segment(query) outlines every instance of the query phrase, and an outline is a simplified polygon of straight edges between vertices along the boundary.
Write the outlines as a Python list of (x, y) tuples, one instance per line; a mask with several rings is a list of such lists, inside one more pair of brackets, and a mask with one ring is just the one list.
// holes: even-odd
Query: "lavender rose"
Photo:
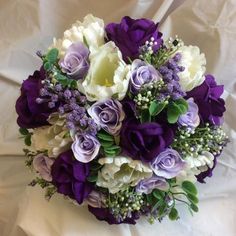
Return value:
[(169, 148), (168, 148), (162, 152), (153, 160), (151, 164), (151, 168), (156, 175), (162, 177), (169, 179), (170, 179), (177, 176), (184, 168), (185, 167), (185, 163), (180, 156), (178, 152), (173, 149)]
[(178, 122), (181, 126), (185, 126), (191, 129), (195, 128), (199, 125), (200, 121), (200, 119), (198, 113), (199, 110), (197, 104), (195, 103), (193, 98), (190, 98), (187, 100), (188, 104), (188, 111), (184, 114), (179, 117)]
[(96, 137), (93, 136), (89, 134), (78, 134), (75, 136), (75, 140), (73, 143), (71, 147), (75, 157), (77, 160), (83, 163), (87, 163), (91, 161), (96, 157), (98, 153), (100, 148), (100, 144)]
[(118, 135), (120, 131), (122, 124), (123, 119), (124, 120), (125, 116), (124, 112), (122, 108), (122, 104), (118, 101), (113, 99), (108, 99), (106, 100), (100, 101), (93, 104), (88, 110), (89, 115), (92, 117), (97, 125), (102, 128), (109, 133), (113, 135)]
[(140, 193), (150, 194), (151, 193), (153, 189), (167, 190), (168, 188), (168, 184), (164, 178), (153, 175), (151, 178), (141, 180), (136, 187), (136, 191)]
[(93, 190), (88, 196), (86, 199), (89, 206), (91, 206), (95, 208), (98, 208), (105, 207), (104, 203), (105, 201), (105, 197), (103, 193)]
[(89, 52), (88, 48), (84, 46), (84, 44), (80, 42), (76, 42), (78, 43), (73, 43), (67, 50), (63, 59), (61, 59), (59, 63), (62, 69), (72, 78), (76, 80), (79, 80), (84, 78), (87, 73), (89, 68), (89, 64), (88, 60)]
[(150, 65), (139, 59), (137, 59), (133, 61), (131, 68), (130, 75), (129, 73), (130, 78), (130, 82), (129, 87), (130, 85), (130, 91), (134, 94), (138, 92), (141, 88), (142, 85), (147, 84), (151, 82), (156, 81), (160, 79), (160, 76), (156, 69), (151, 65)]
[(51, 168), (54, 162), (54, 159), (48, 157), (43, 154), (38, 154), (38, 155), (34, 157), (33, 162), (33, 166), (34, 168), (44, 180), (49, 181), (49, 182), (52, 181)]

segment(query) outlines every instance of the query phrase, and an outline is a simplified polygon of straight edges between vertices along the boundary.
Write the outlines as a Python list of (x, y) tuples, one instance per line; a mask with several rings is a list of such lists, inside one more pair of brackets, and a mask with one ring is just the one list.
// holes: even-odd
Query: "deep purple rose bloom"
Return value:
[(18, 115), (18, 117), (17, 122), (20, 127), (27, 128), (34, 128), (42, 126), (48, 124), (47, 119), (51, 113), (56, 110), (48, 107), (48, 103), (44, 103), (40, 104), (37, 103), (36, 100), (39, 96), (40, 90), (42, 86), (41, 81), (45, 79), (45, 71), (42, 67), (39, 71), (35, 71), (33, 75), (29, 76), (27, 80), (24, 81), (21, 87), (21, 94), (19, 98), (17, 99), (16, 104), (16, 111)]
[(151, 178), (141, 180), (136, 187), (136, 191), (140, 193), (150, 194), (154, 189), (167, 190), (169, 185), (168, 184), (164, 178), (153, 175)]
[(177, 176), (184, 168), (185, 167), (185, 163), (180, 156), (178, 152), (173, 149), (169, 148), (168, 148), (162, 152), (153, 160), (151, 164), (151, 168), (156, 175), (162, 177), (169, 179), (170, 179)]
[(121, 142), (120, 144), (124, 151), (127, 154), (134, 159), (140, 159), (145, 162), (149, 162), (153, 160), (156, 156), (172, 143), (174, 135), (173, 131), (169, 127), (165, 125), (161, 125), (157, 123), (149, 123), (139, 124), (137, 120), (131, 119), (126, 121), (123, 126), (121, 132)]
[(223, 120), (223, 114), (225, 111), (225, 104), (224, 100), (219, 97), (223, 94), (224, 89), (223, 85), (217, 85), (213, 76), (211, 75), (206, 75), (205, 77), (205, 81), (199, 86), (187, 93), (187, 98), (193, 97), (196, 104), (198, 105), (200, 117), (203, 123), (204, 122), (209, 122), (214, 125), (218, 125), (222, 124)]
[(154, 48), (154, 51), (158, 49), (163, 42), (161, 38), (162, 34), (158, 30), (158, 24), (156, 24), (152, 21), (144, 18), (140, 19), (133, 19), (127, 16), (122, 18), (121, 23), (111, 23), (106, 26), (106, 31), (108, 39), (115, 42), (116, 45), (120, 50), (122, 52), (123, 58), (126, 62), (129, 62), (128, 57), (132, 60), (139, 57), (139, 48), (144, 45), (146, 41), (150, 41), (150, 38), (153, 37), (155, 42), (157, 42)]
[(147, 84), (154, 81), (158, 81), (160, 78), (161, 77), (155, 68), (151, 65), (139, 59), (135, 59), (132, 63), (130, 74), (130, 82), (129, 86), (131, 93), (136, 94), (141, 88), (144, 84)]
[(76, 42), (78, 43), (73, 43), (67, 50), (63, 59), (61, 59), (59, 63), (61, 67), (71, 78), (76, 80), (83, 79), (86, 75), (88, 71), (89, 67), (88, 57), (89, 55), (89, 51), (87, 47), (82, 43), (80, 42)]
[(126, 219), (119, 221), (111, 214), (108, 208), (96, 208), (89, 206), (88, 207), (89, 211), (99, 220), (101, 221), (105, 221), (109, 223), (110, 224), (123, 224), (121, 223), (130, 224), (136, 224), (136, 220), (139, 219), (140, 215), (138, 212), (132, 212), (132, 216), (131, 217), (127, 217)]
[(117, 100), (111, 99), (106, 99), (106, 100), (95, 102), (88, 110), (89, 115), (92, 117), (96, 124), (107, 132), (115, 136), (119, 134), (122, 124), (123, 119), (124, 120), (125, 116), (124, 112), (122, 108), (122, 104)]
[(73, 152), (70, 150), (59, 155), (52, 166), (52, 183), (57, 187), (57, 191), (62, 194), (76, 200), (80, 205), (87, 196), (88, 196), (92, 189), (91, 185), (86, 181), (87, 176), (88, 178), (89, 172), (89, 164), (85, 163), (82, 163), (78, 161), (73, 158)]

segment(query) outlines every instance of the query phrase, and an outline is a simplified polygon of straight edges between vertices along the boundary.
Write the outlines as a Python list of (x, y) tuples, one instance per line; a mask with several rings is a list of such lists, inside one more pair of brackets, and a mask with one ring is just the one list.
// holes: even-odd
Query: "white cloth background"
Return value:
[[(121, 236), (161, 235), (166, 236), (236, 236), (236, 231), (236, 110), (236, 47), (235, 43), (236, 33), (236, 0), (162, 0), (96, 0), (0, 0), (0, 236), (88, 236), (92, 235), (101, 236)], [(26, 77), (40, 66), (40, 61), (34, 54), (37, 49), (45, 50), (51, 42), (53, 36), (60, 37), (65, 29), (78, 19), (82, 19), (87, 13), (92, 13), (108, 22), (119, 21), (122, 16), (129, 15), (136, 18), (141, 17), (148, 17), (161, 22), (161, 29), (166, 37), (177, 34), (188, 44), (198, 45), (206, 55), (208, 63), (207, 70), (215, 75), (219, 83), (225, 83), (225, 94), (227, 109), (225, 116), (225, 128), (232, 141), (224, 151), (215, 170), (213, 178), (207, 180), (207, 185), (198, 185), (201, 200), (199, 205), (200, 211), (192, 217), (183, 206), (179, 205), (181, 218), (178, 222), (171, 222), (164, 220), (162, 224), (158, 222), (151, 226), (143, 219), (134, 226), (124, 225), (110, 226), (106, 223), (97, 221), (87, 210), (85, 206), (77, 207), (64, 200), (62, 196), (55, 196), (49, 203), (44, 199), (43, 192), (39, 187), (33, 188), (27, 186), (33, 176), (24, 166), (24, 158), (22, 154), (22, 141), (18, 139), (18, 128), (15, 122), (16, 118), (14, 107), (15, 101), (19, 94), (19, 86)]]

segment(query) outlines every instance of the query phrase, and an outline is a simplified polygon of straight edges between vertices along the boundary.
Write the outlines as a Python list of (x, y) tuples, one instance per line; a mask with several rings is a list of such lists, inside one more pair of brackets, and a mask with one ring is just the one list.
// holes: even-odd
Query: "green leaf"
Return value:
[(54, 64), (57, 60), (57, 59), (59, 52), (57, 48), (53, 48), (47, 53), (46, 57), (47, 61), (51, 63), (52, 64)]
[(96, 182), (98, 177), (97, 175), (92, 175), (87, 177), (87, 181), (92, 182)]
[(116, 151), (112, 151), (114, 150), (110, 151), (104, 150), (106, 156), (111, 157), (112, 157), (116, 155)]
[(25, 144), (25, 145), (30, 146), (31, 146), (31, 134), (30, 133), (26, 135), (24, 140)]
[(193, 195), (197, 195), (197, 189), (193, 183), (189, 181), (184, 181), (182, 184), (182, 189), (187, 193), (189, 193)]
[(141, 115), (141, 120), (140, 118), (141, 123), (150, 122), (151, 121), (151, 117), (148, 109), (144, 109), (146, 110), (142, 110)]
[(43, 68), (47, 71), (50, 71), (51, 70), (53, 65), (49, 62), (45, 62), (43, 66), (45, 67)]
[(152, 208), (151, 212), (155, 211), (156, 209), (161, 207), (163, 204), (163, 200), (158, 200), (154, 205)]
[(169, 123), (173, 124), (177, 122), (179, 115), (181, 115), (181, 111), (178, 106), (174, 103), (172, 103), (168, 106), (167, 111), (167, 119)]
[(30, 132), (25, 128), (19, 128), (19, 130), (20, 134), (25, 136), (26, 135)]
[(176, 210), (177, 209), (173, 207), (170, 212), (169, 215), (168, 214), (170, 220), (174, 220), (173, 221), (178, 219), (178, 211)]
[(186, 100), (182, 98), (181, 99), (175, 100), (174, 103), (178, 106), (180, 111), (181, 111), (181, 114), (185, 114), (188, 110), (188, 104)]
[(118, 146), (114, 145), (112, 146), (104, 149), (107, 151), (114, 151), (112, 150), (116, 151), (122, 149)]
[(114, 142), (112, 141), (107, 141), (100, 139), (99, 141), (102, 146), (102, 147), (106, 148), (110, 147), (114, 145)]
[(76, 80), (70, 79), (70, 88), (77, 89), (77, 84)]
[(197, 197), (195, 195), (188, 193), (187, 196), (188, 200), (194, 204), (197, 204), (199, 201)]
[(155, 198), (160, 200), (161, 198), (162, 200), (165, 195), (162, 191), (155, 189), (155, 191), (154, 189), (152, 193)]
[(97, 135), (98, 138), (105, 141), (113, 141), (114, 143), (114, 139), (113, 136), (110, 135), (106, 133), (102, 132), (98, 132)]
[(158, 212), (160, 217), (161, 216), (163, 215), (165, 211), (167, 206), (166, 202), (163, 202), (163, 203), (160, 207)]
[(198, 212), (199, 211), (198, 206), (192, 203), (191, 205), (190, 203), (190, 207), (194, 212)]
[(168, 104), (164, 102), (160, 103), (159, 103), (155, 101), (154, 101), (150, 104), (149, 111), (149, 112), (151, 116), (155, 116), (159, 114), (165, 107), (165, 106)]

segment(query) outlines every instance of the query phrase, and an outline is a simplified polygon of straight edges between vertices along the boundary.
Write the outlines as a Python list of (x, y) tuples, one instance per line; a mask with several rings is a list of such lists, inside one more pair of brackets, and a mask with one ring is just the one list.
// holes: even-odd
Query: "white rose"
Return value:
[(89, 46), (90, 51), (94, 50), (98, 47), (104, 44), (104, 37), (105, 33), (104, 28), (104, 23), (102, 19), (92, 16), (94, 15), (88, 14), (90, 15), (85, 16), (83, 22), (78, 21), (74, 24), (72, 25), (70, 29), (66, 30), (62, 39), (53, 39), (53, 44), (50, 48), (54, 47), (58, 49), (60, 57), (63, 57), (66, 51), (72, 43), (78, 42), (79, 41), (85, 43)]
[(198, 86), (204, 81), (204, 74), (206, 70), (206, 59), (204, 54), (200, 53), (200, 49), (196, 46), (190, 46), (182, 46), (178, 51), (182, 56), (179, 65), (183, 66), (186, 69), (178, 74), (180, 78), (180, 84), (183, 91), (189, 91)]
[(96, 101), (102, 99), (111, 98), (114, 94), (119, 100), (123, 99), (126, 94), (128, 88), (129, 80), (127, 76), (130, 67), (123, 61), (121, 53), (118, 49), (113, 42), (108, 42), (90, 54), (90, 68), (86, 77), (82, 84), (79, 82), (79, 88), (81, 92), (85, 93), (89, 101)]
[(101, 158), (98, 162), (102, 165), (103, 165), (102, 169), (99, 171), (98, 176), (97, 183), (96, 181), (97, 186), (103, 187), (108, 189), (110, 193), (115, 193), (121, 190), (123, 190), (129, 186), (136, 186), (140, 180), (151, 177), (153, 173), (151, 169), (140, 161), (136, 160), (134, 160), (128, 157), (117, 156), (115, 157), (109, 157)]

